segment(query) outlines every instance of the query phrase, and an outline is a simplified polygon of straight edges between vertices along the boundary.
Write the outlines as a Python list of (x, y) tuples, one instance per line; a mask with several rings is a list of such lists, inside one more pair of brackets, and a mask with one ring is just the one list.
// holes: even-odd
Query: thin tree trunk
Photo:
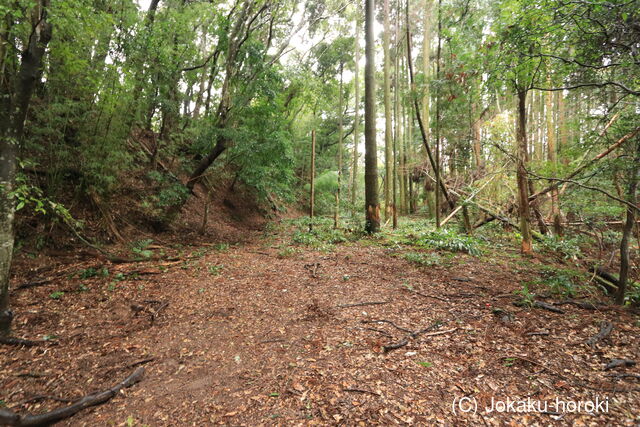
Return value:
[(311, 144), (310, 177), (310, 194), (309, 215), (310, 219), (309, 226), (309, 231), (313, 230), (314, 209), (315, 201), (315, 163), (316, 141), (316, 131), (317, 130), (313, 129), (311, 135)]
[(383, 67), (384, 89), (385, 136), (385, 159), (384, 202), (385, 221), (389, 220), (392, 214), (392, 198), (391, 194), (392, 180), (392, 133), (391, 100), (391, 86), (390, 75), (391, 61), (389, 49), (390, 28), (389, 17), (389, 0), (384, 0), (384, 6), (383, 17), (384, 25), (383, 42), (384, 62)]
[(0, 337), (10, 334), (11, 322), (13, 316), (9, 306), (9, 282), (14, 240), (13, 232), (15, 209), (15, 201), (11, 194), (15, 186), (17, 154), (19, 146), (22, 142), (24, 134), (24, 125), (34, 89), (41, 72), (46, 46), (51, 38), (51, 26), (47, 20), (49, 0), (39, 0), (32, 14), (32, 30), (25, 47), (21, 54), (21, 62), (17, 77), (15, 94), (5, 93), (4, 89), (0, 89), (0, 106), (2, 110), (0, 114)]
[[(436, 228), (440, 228), (441, 213), (440, 198), (441, 174), (440, 147), (441, 143), (440, 136), (441, 119), (440, 114), (440, 88), (436, 92), (436, 136), (435, 169), (434, 171), (436, 180), (435, 197), (435, 206)], [(440, 77), (441, 47), (442, 21), (441, 0), (438, 0), (438, 38), (436, 66), (436, 78), (439, 82)]]
[[(557, 160), (555, 134), (553, 124), (553, 92), (546, 92), (546, 125), (547, 133), (548, 159), (552, 167), (552, 175), (557, 175)], [(557, 236), (562, 234), (561, 219), (559, 205), (559, 198), (558, 189), (557, 187), (551, 191), (551, 210), (554, 232)], [(551, 86), (551, 75), (548, 73), (547, 82), (550, 88)]]
[(375, 90), (375, 53), (374, 36), (375, 4), (375, 0), (365, 0), (365, 54), (366, 58), (365, 73), (365, 202), (366, 218), (365, 231), (369, 233), (375, 233), (379, 231), (380, 227), (380, 215), (379, 210), (377, 156), (376, 137)]
[(343, 65), (341, 62), (340, 67), (339, 101), (339, 119), (338, 153), (338, 165), (337, 188), (335, 196), (335, 202), (336, 202), (334, 218), (334, 228), (339, 228), (340, 200), (342, 180), (343, 154), (343, 109)]
[(530, 222), (530, 213), (528, 195), (528, 183), (526, 167), (528, 157), (526, 127), (526, 100), (527, 90), (523, 89), (518, 89), (518, 118), (517, 135), (518, 157), (517, 176), (519, 203), (520, 229), (522, 237), (521, 249), (523, 254), (530, 254), (533, 252), (531, 227)]
[(360, 116), (360, 83), (359, 79), (360, 69), (359, 65), (360, 59), (360, 25), (358, 2), (356, 2), (356, 13), (355, 62), (355, 74), (354, 79), (355, 91), (355, 106), (354, 129), (354, 142), (352, 166), (351, 204), (352, 204), (354, 210), (357, 200), (358, 169), (359, 151), (359, 138)]
[(559, 137), (557, 151), (560, 162), (564, 163), (565, 155), (565, 151), (567, 147), (568, 138), (567, 125), (567, 121), (565, 104), (564, 95), (561, 90), (557, 92), (558, 100), (557, 104), (558, 110), (558, 119)]
[[(629, 272), (630, 263), (629, 250), (630, 239), (633, 235), (633, 228), (635, 224), (636, 212), (631, 207), (627, 207), (626, 214), (626, 219), (620, 246), (620, 266), (618, 286), (616, 294), (615, 302), (620, 305), (624, 304), (625, 295)], [(636, 207), (638, 202), (637, 193), (638, 183), (640, 179), (640, 138), (636, 138), (635, 145), (635, 158), (630, 172), (627, 195), (627, 201)]]

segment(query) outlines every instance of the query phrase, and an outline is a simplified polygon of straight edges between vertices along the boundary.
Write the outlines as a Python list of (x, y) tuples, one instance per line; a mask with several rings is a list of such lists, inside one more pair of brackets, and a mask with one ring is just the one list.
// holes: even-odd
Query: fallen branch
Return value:
[(605, 338), (610, 335), (613, 330), (613, 324), (608, 321), (603, 321), (601, 325), (600, 330), (597, 334), (587, 340), (586, 344), (592, 347), (599, 341)]
[[(552, 312), (560, 314), (565, 314), (564, 310), (558, 308), (550, 304), (535, 300), (532, 304), (531, 302), (531, 307), (544, 309)], [(513, 305), (519, 307), (525, 307), (529, 305), (525, 302), (521, 301), (520, 301), (513, 302)]]
[(11, 337), (0, 337), (0, 344), (10, 345), (15, 346), (21, 346), (32, 347), (37, 346), (44, 343), (49, 341), (40, 340), (36, 341), (23, 339)]
[(14, 290), (18, 290), (36, 287), (47, 285), (53, 281), (53, 278), (47, 278), (43, 279), (38, 279), (23, 283), (16, 287)]
[(381, 301), (377, 302), (373, 301), (375, 302), (365, 302), (355, 303), (345, 304), (341, 304), (336, 307), (341, 308), (346, 308), (363, 306), (376, 305), (381, 305), (386, 304), (389, 302), (387, 301)]
[(635, 379), (640, 380), (640, 375), (636, 374), (622, 373), (612, 373), (606, 375), (607, 377), (620, 378), (631, 378)]
[(596, 310), (600, 309), (600, 307), (593, 303), (586, 301), (578, 301), (569, 299), (556, 303), (556, 305), (566, 305), (570, 304), (583, 309), (588, 310)]
[(615, 369), (619, 367), (631, 367), (636, 365), (636, 362), (634, 360), (626, 359), (613, 359), (608, 363), (607, 363), (603, 369), (603, 370), (607, 371), (605, 370)]
[(548, 304), (544, 302), (538, 301), (534, 301), (533, 305), (534, 307), (543, 309), (556, 313), (560, 314), (564, 314), (564, 310), (558, 308), (550, 304)]
[(441, 322), (437, 322), (432, 325), (428, 327), (418, 331), (412, 332), (403, 339), (397, 343), (393, 343), (383, 346), (383, 352), (387, 353), (393, 350), (403, 347), (407, 345), (410, 339), (414, 339), (432, 330), (441, 326), (442, 324)]
[(139, 367), (131, 375), (113, 387), (103, 391), (83, 397), (79, 399), (69, 406), (38, 415), (21, 415), (5, 409), (0, 410), (0, 424), (11, 426), (35, 426), (48, 425), (70, 417), (84, 409), (103, 403), (111, 399), (123, 389), (131, 386), (142, 380), (144, 373), (144, 367)]
[(352, 392), (366, 394), (374, 395), (379, 397), (381, 395), (378, 393), (370, 391), (354, 388), (344, 388), (343, 391), (348, 392)]
[(152, 325), (159, 315), (160, 311), (161, 311), (166, 308), (169, 304), (169, 303), (170, 302), (166, 301), (163, 303), (152, 313), (150, 319)]

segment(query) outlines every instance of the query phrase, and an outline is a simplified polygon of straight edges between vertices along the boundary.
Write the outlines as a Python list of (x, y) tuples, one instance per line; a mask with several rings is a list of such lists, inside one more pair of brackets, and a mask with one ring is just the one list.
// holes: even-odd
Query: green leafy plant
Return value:
[(153, 239), (145, 239), (133, 243), (131, 250), (132, 252), (142, 258), (149, 258), (153, 256), (153, 252), (147, 248), (153, 243)]
[(425, 253), (409, 252), (402, 255), (402, 258), (409, 262), (420, 265), (420, 266), (427, 267), (438, 265), (442, 264), (442, 258), (438, 254), (432, 253)]
[(207, 271), (208, 271), (210, 275), (216, 276), (220, 274), (222, 271), (224, 267), (223, 265), (219, 264), (210, 264), (209, 266), (208, 264)]
[(420, 233), (416, 236), (410, 236), (411, 244), (418, 246), (439, 250), (443, 250), (453, 252), (463, 252), (473, 256), (477, 256), (481, 255), (481, 241), (473, 237), (459, 234), (453, 230), (443, 229), (441, 230), (431, 231)]
[(514, 294), (520, 296), (520, 299), (518, 303), (529, 308), (533, 306), (535, 299), (536, 294), (530, 291), (527, 283), (523, 283), (521, 289), (514, 291)]
[(52, 293), (49, 296), (51, 299), (58, 300), (62, 298), (63, 295), (64, 297), (65, 292), (61, 291), (56, 291)]

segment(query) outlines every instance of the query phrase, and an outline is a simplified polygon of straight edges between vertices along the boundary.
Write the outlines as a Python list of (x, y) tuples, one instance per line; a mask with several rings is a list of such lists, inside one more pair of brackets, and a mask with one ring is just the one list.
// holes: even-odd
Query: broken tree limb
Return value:
[(455, 209), (442, 221), (440, 225), (443, 226), (450, 220), (468, 203), (485, 188), (488, 184), (492, 182), (497, 175), (498, 174), (494, 174), (493, 176), (468, 197), (463, 201), (459, 205), (456, 209)]
[(103, 403), (111, 399), (123, 389), (131, 386), (142, 380), (144, 373), (144, 367), (139, 367), (129, 376), (113, 387), (103, 391), (85, 396), (77, 400), (69, 406), (57, 409), (43, 414), (35, 415), (21, 415), (5, 409), (0, 410), (0, 424), (11, 426), (42, 426), (51, 424), (70, 417), (84, 409)]
[[(605, 157), (625, 143), (627, 141), (637, 135), (640, 131), (640, 127), (639, 127), (625, 135), (605, 150), (581, 166), (574, 170), (574, 171), (564, 178), (564, 180), (570, 180), (595, 163)], [(529, 201), (530, 203), (539, 197), (553, 190), (558, 187), (561, 181), (558, 181), (529, 196)]]
[(599, 341), (605, 338), (610, 335), (613, 330), (613, 324), (608, 321), (603, 321), (600, 328), (599, 332), (595, 335), (587, 340), (586, 344), (592, 347)]
[(607, 363), (603, 369), (603, 370), (607, 370), (614, 369), (621, 367), (631, 367), (636, 365), (636, 362), (634, 360), (626, 359), (613, 359), (608, 363)]
[(4, 336), (0, 338), (0, 344), (10, 345), (14, 346), (18, 346), (33, 347), (45, 343), (45, 341), (35, 341), (17, 338)]
[[(426, 333), (442, 326), (442, 322), (437, 322), (432, 325), (428, 327), (421, 330), (409, 333), (405, 338), (398, 342), (389, 344), (382, 347), (384, 353), (387, 353), (393, 350), (406, 346), (409, 342), (409, 341), (417, 338), (422, 335), (426, 334)], [(446, 332), (452, 332), (452, 330)]]
[(358, 307), (362, 306), (379, 305), (387, 304), (389, 302), (387, 301), (374, 301), (372, 302), (362, 302), (358, 303), (342, 304), (336, 306), (339, 308), (343, 308)]
[[(531, 307), (544, 309), (552, 312), (560, 314), (564, 314), (564, 310), (558, 308), (550, 304), (536, 300), (530, 305), (533, 306)], [(514, 306), (522, 307), (526, 307), (527, 306), (526, 302), (518, 301), (513, 303)]]
[(607, 294), (611, 295), (615, 294), (618, 288), (618, 279), (614, 276), (604, 270), (600, 267), (593, 267), (589, 270), (594, 274), (593, 278), (603, 287)]

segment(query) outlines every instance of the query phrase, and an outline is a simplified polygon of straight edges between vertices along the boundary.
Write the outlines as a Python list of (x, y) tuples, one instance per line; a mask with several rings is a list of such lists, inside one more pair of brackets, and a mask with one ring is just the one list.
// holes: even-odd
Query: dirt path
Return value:
[[(58, 299), (50, 298), (54, 285), (20, 291), (14, 303), (18, 312), (17, 335), (32, 336), (56, 333), (60, 344), (28, 349), (1, 348), (0, 398), (16, 411), (41, 411), (61, 404), (47, 401), (16, 404), (36, 394), (72, 397), (109, 386), (128, 375), (136, 363), (147, 359), (145, 379), (107, 404), (84, 411), (63, 424), (72, 425), (150, 425), (346, 425), (395, 424), (491, 425), (516, 424), (634, 425), (640, 418), (640, 392), (638, 380), (607, 378), (601, 367), (613, 357), (640, 360), (640, 327), (632, 315), (613, 311), (594, 312), (564, 305), (565, 314), (513, 307), (513, 292), (530, 272), (514, 253), (477, 258), (461, 254), (446, 264), (422, 269), (391, 255), (391, 250), (369, 241), (339, 245), (331, 253), (308, 250), (290, 254), (275, 246), (274, 236), (245, 245), (198, 253), (185, 263), (161, 266), (162, 272), (149, 268), (114, 283), (91, 278), (84, 293), (67, 291)], [(527, 398), (546, 402), (608, 400), (608, 414), (559, 414), (549, 406), (547, 413), (497, 414), (483, 410), (493, 400)], [(594, 350), (584, 343), (606, 318), (616, 324), (613, 334)], [(452, 414), (453, 398), (475, 398), (482, 415)], [(401, 342), (412, 331), (430, 329), (398, 349), (383, 353), (383, 346)], [(151, 322), (152, 315), (165, 301), (170, 301)], [(371, 301), (383, 304), (342, 307)], [(500, 307), (511, 314), (495, 312)]]

